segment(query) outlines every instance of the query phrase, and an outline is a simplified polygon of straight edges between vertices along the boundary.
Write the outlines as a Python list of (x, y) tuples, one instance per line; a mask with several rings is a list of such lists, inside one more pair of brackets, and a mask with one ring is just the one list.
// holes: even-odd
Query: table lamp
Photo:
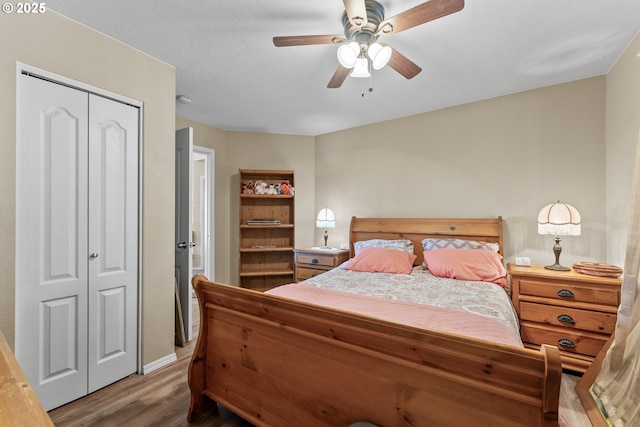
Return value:
[(560, 265), (559, 259), (562, 249), (560, 245), (560, 236), (570, 235), (575, 236), (580, 235), (581, 231), (581, 218), (578, 210), (571, 205), (559, 202), (547, 205), (539, 212), (537, 220), (538, 224), (538, 233), (542, 235), (551, 235), (555, 236), (555, 244), (552, 249), (555, 255), (555, 263), (544, 268), (557, 271), (568, 271), (571, 269)]
[(328, 234), (328, 228), (335, 228), (335, 218), (334, 214), (331, 209), (325, 207), (318, 213), (316, 221), (316, 228), (325, 228), (324, 235), (324, 249), (330, 248), (327, 246)]

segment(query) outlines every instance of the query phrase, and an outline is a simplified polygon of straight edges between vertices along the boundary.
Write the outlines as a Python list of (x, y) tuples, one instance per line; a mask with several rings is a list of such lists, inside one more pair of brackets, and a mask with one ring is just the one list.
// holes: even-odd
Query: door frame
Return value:
[[(138, 213), (137, 217), (138, 227), (138, 237), (137, 258), (138, 266), (137, 289), (138, 300), (137, 309), (137, 344), (136, 348), (137, 356), (137, 373), (142, 374), (142, 364), (142, 249), (143, 245), (142, 222), (143, 168), (143, 129), (144, 103), (140, 101), (118, 94), (45, 70), (22, 62), (16, 62), (16, 81), (19, 81), (19, 76), (25, 74), (75, 89), (100, 96), (138, 108)], [(14, 326), (16, 338), (18, 340), (18, 325)]]
[(215, 280), (215, 192), (215, 150), (193, 144), (193, 152), (206, 157), (206, 177), (208, 186), (207, 190), (207, 231), (209, 235), (207, 239), (207, 256), (204, 262), (204, 274), (210, 280)]

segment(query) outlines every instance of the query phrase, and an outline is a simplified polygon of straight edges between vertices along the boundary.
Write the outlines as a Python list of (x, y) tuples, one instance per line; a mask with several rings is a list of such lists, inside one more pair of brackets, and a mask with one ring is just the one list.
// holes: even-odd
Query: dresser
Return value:
[(512, 295), (512, 302), (518, 314), (523, 342), (527, 348), (537, 348), (542, 344), (554, 345), (560, 349), (563, 368), (584, 373), (613, 332), (615, 327), (620, 296), (621, 279), (595, 276), (578, 273), (573, 270), (565, 272), (549, 270), (541, 266), (517, 266), (510, 263), (507, 268), (511, 279)]
[(298, 282), (305, 280), (332, 269), (349, 259), (349, 250), (337, 249), (325, 249), (308, 248), (304, 249), (295, 249), (295, 281)]

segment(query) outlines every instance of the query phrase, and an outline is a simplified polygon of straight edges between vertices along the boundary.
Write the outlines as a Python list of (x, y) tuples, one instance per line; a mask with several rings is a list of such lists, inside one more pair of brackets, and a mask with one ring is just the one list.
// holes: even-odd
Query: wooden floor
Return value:
[(151, 426), (158, 427), (201, 426), (224, 427), (251, 427), (252, 425), (224, 408), (219, 407), (217, 411), (206, 413), (193, 423), (188, 423), (186, 419), (190, 400), (187, 378), (188, 367), (198, 333), (199, 323), (198, 304), (194, 298), (193, 335), (194, 339), (183, 347), (176, 347), (177, 362), (145, 375), (132, 375), (90, 395), (48, 412), (57, 427), (69, 426), (134, 427)]
[[(190, 426), (236, 427), (251, 427), (252, 425), (224, 408), (219, 407), (217, 411), (206, 413), (193, 423), (187, 423), (186, 418), (190, 399), (187, 378), (188, 366), (196, 339), (182, 347), (176, 347), (177, 362), (146, 375), (133, 375), (103, 389), (49, 412), (54, 424), (59, 427), (68, 426), (112, 426), (116, 427), (141, 426), (167, 427)], [(570, 427), (592, 427), (573, 389), (579, 377), (563, 374), (560, 402), (560, 410)], [(194, 299), (194, 329), (193, 336), (197, 337), (199, 318), (197, 304)]]

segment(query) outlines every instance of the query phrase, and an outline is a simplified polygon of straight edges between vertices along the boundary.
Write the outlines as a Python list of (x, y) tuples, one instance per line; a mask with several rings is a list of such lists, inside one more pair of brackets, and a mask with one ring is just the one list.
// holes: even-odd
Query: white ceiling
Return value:
[[(278, 48), (273, 45), (272, 36), (319, 34), (342, 34), (343, 0), (56, 0), (46, 3), (47, 7), (175, 66), (177, 70), (176, 93), (191, 96), (191, 105), (177, 104), (176, 114), (223, 129), (305, 135), (316, 135), (583, 78), (606, 74), (640, 29), (640, 0), (467, 0), (462, 11), (381, 39), (419, 65), (423, 71), (410, 81), (388, 67), (373, 73), (372, 79), (348, 78), (339, 90), (326, 87), (338, 64), (335, 44)], [(388, 18), (419, 4), (423, 0), (381, 0)]]

